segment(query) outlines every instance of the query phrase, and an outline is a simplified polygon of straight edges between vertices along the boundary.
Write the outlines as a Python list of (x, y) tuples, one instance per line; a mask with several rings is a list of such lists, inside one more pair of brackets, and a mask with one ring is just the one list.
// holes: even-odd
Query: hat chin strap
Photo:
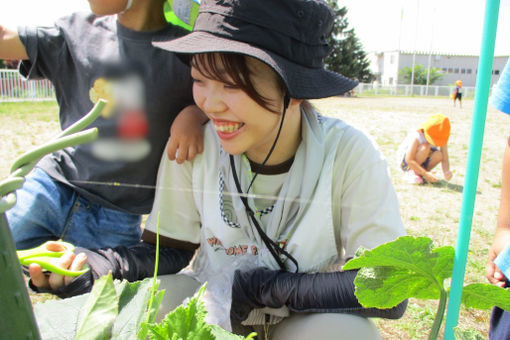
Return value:
[[(255, 217), (255, 214), (249, 206), (247, 199), (242, 190), (236, 171), (234, 159), (232, 155), (229, 156), (232, 172), (237, 190), (240, 195), (241, 200), (249, 216), (262, 239), (267, 248), (282, 270), (286, 270), (286, 267), (279, 255), (283, 255), (293, 262), (296, 267), (295, 272), (299, 272), (299, 266), (297, 260), (290, 254), (286, 251), (276, 242), (270, 239), (266, 233), (262, 229)], [(286, 111), (287, 111), (290, 101), (290, 96), (286, 93), (283, 100), (284, 102), (284, 106), (281, 120), (277, 135), (269, 152), (262, 164), (260, 164), (254, 173), (254, 175), (246, 192), (248, 193), (260, 169), (267, 161), (274, 150), (282, 129)]]
[(280, 135), (282, 129), (285, 116), (287, 110), (290, 102), (290, 96), (286, 92), (283, 99), (284, 106), (282, 114), (282, 116), (279, 128), (276, 136), (271, 148), (263, 162), (259, 165), (257, 167), (256, 171), (254, 171), (254, 175), (251, 181), (246, 193), (249, 193), (254, 181), (258, 174), (260, 169), (264, 166), (273, 152)]

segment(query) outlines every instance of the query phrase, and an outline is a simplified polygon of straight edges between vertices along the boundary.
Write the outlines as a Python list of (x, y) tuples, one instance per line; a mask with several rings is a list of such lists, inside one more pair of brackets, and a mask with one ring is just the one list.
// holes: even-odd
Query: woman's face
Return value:
[[(242, 90), (220, 81), (207, 78), (192, 66), (191, 73), (193, 80), (193, 96), (196, 103), (213, 123), (223, 148), (227, 153), (235, 155), (245, 153), (251, 161), (262, 163), (267, 155), (275, 139), (282, 114), (275, 114), (257, 103)], [(246, 57), (248, 67), (252, 73), (251, 80), (258, 93), (269, 100), (273, 107), (281, 112), (283, 107), (282, 100), (283, 95), (277, 81), (276, 73), (267, 65), (253, 58)]]

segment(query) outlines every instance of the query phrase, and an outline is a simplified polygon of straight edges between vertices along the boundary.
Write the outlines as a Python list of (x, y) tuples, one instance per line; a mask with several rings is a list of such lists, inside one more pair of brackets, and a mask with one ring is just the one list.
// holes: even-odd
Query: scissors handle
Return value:
[[(66, 276), (78, 276), (88, 271), (88, 267), (81, 270), (71, 270), (62, 268), (58, 264), (58, 259), (66, 252), (72, 252), (75, 247), (70, 243), (62, 241), (49, 241), (39, 246), (31, 249), (16, 251), (21, 265), (27, 266), (32, 263), (37, 263), (45, 270), (58, 274)], [(62, 248), (62, 250), (56, 251), (52, 251), (48, 249), (47, 244), (50, 242), (59, 244)]]

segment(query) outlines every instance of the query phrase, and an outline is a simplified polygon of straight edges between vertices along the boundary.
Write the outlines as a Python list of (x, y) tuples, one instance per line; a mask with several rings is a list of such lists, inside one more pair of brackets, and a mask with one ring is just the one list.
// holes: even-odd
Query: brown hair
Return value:
[[(204, 76), (224, 83), (239, 88), (258, 104), (264, 108), (274, 113), (280, 113), (280, 110), (275, 109), (275, 104), (269, 99), (260, 94), (255, 88), (249, 75), (253, 74), (247, 64), (247, 59), (245, 55), (234, 53), (203, 53), (195, 54), (191, 59), (190, 64)], [(280, 77), (276, 75), (278, 85), (282, 91), (282, 97), (286, 91), (284, 83)]]

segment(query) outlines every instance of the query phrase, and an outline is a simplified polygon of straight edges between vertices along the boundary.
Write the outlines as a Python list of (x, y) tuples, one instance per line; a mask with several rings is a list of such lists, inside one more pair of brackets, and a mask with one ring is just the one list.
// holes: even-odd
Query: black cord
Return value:
[(271, 148), (263, 162), (256, 167), (258, 168), (254, 171), (254, 175), (250, 183), (246, 192), (248, 194), (260, 170), (265, 164), (266, 163), (273, 152), (280, 135), (282, 129), (285, 116), (288, 107), (290, 103), (290, 98), (288, 94), (286, 93), (283, 98), (284, 106), (280, 123), (276, 138), (275, 139)]
[(260, 225), (255, 217), (255, 213), (253, 211), (249, 206), (247, 198), (242, 191), (238, 178), (235, 167), (234, 158), (232, 155), (229, 155), (233, 175), (236, 187), (244, 206), (254, 225), (262, 239), (264, 243), (282, 270), (286, 270), (285, 264), (283, 262), (280, 257), (280, 254), (285, 256), (289, 259), (295, 264), (296, 268), (296, 274), (299, 270), (298, 261), (290, 254), (286, 251), (280, 247), (278, 243), (270, 239), (268, 235), (263, 231)]
[[(235, 166), (234, 157), (229, 155), (232, 172), (237, 190), (248, 214), (267, 248), (275, 259), (282, 270), (286, 270), (285, 265), (279, 255), (284, 255), (294, 263), (296, 267), (296, 273), (300, 270), (296, 259), (286, 251), (280, 247), (278, 243), (270, 239), (268, 235), (263, 231), (255, 216), (255, 214), (249, 206), (247, 198), (243, 192), (238, 178)], [(258, 174), (260, 169), (267, 161), (274, 150), (282, 129), (286, 111), (290, 102), (290, 97), (285, 93), (284, 100), (284, 106), (281, 120), (277, 135), (269, 152), (262, 164), (258, 166), (248, 188), (247, 193), (248, 193), (254, 181)]]

